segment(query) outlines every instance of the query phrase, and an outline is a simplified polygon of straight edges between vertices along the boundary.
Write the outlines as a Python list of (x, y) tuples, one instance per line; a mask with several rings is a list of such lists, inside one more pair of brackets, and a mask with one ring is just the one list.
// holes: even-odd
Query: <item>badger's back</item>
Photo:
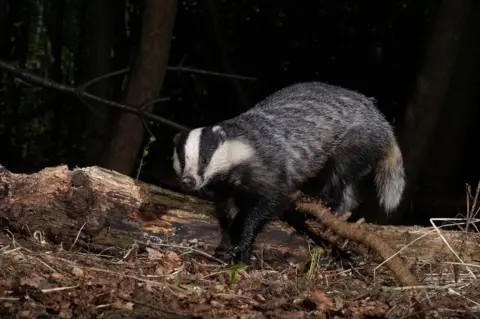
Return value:
[(390, 139), (394, 137), (391, 127), (380, 112), (376, 108), (373, 101), (362, 94), (343, 88), (319, 82), (305, 82), (286, 87), (272, 94), (247, 111), (234, 118), (218, 124), (225, 128), (229, 138), (240, 138), (245, 140), (253, 146), (256, 151), (261, 162), (270, 175), (274, 172), (282, 173), (290, 187), (295, 187), (309, 178), (314, 177), (323, 166), (328, 158), (333, 155), (337, 146), (344, 142), (342, 137), (353, 129), (363, 133), (358, 135), (357, 143), (361, 144), (362, 140), (366, 143), (373, 139)]

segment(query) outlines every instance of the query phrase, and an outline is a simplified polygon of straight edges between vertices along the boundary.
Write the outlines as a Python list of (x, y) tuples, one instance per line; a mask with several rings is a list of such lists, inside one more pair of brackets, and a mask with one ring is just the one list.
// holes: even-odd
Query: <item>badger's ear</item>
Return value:
[(227, 138), (226, 134), (222, 127), (217, 125), (212, 128), (213, 133), (214, 132), (221, 142), (224, 142)]

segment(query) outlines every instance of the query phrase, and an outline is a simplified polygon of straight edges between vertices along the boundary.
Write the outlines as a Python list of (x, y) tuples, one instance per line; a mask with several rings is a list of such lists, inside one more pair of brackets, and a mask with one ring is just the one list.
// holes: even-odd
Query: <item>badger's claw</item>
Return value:
[(227, 262), (233, 261), (236, 264), (245, 264), (245, 265), (249, 264), (250, 260), (251, 253), (249, 247), (243, 247), (229, 244), (224, 247), (218, 246), (215, 251), (214, 256)]
[(236, 257), (234, 260), (235, 264), (238, 264), (249, 265), (251, 260), (251, 253), (249, 249), (245, 249), (245, 250), (238, 251), (235, 257)]
[(230, 237), (229, 239), (228, 233), (222, 231), (222, 235), (221, 240), (219, 244), (216, 248), (214, 252), (214, 257), (218, 258), (225, 261), (231, 261), (229, 260), (233, 258), (227, 252), (227, 248), (231, 246)]
[(233, 256), (229, 254), (223, 246), (219, 246), (215, 249), (214, 256), (214, 257), (218, 258), (224, 261), (229, 262), (232, 258), (233, 260)]

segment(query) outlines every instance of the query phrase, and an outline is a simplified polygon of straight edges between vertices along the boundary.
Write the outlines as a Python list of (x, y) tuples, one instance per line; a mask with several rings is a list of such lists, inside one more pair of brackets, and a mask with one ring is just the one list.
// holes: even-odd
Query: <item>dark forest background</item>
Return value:
[[(274, 91), (296, 82), (318, 80), (356, 90), (376, 99), (380, 108), (394, 126), (404, 154), (408, 183), (404, 203), (392, 222), (423, 224), (431, 217), (453, 216), (465, 212), (465, 184), (477, 185), (480, 173), (476, 151), (480, 131), (476, 129), (479, 113), (480, 3), (473, 0), (402, 0), (380, 1), (326, 0), (296, 3), (290, 1), (160, 0), (0, 0), (0, 59), (18, 68), (30, 71), (47, 80), (149, 112), (189, 127), (208, 125), (243, 112)], [(0, 163), (13, 172), (35, 172), (47, 166), (63, 164), (74, 166), (100, 165), (158, 185), (175, 188), (176, 183), (171, 166), (172, 138), (177, 129), (74, 94), (30, 83), (0, 68)]]

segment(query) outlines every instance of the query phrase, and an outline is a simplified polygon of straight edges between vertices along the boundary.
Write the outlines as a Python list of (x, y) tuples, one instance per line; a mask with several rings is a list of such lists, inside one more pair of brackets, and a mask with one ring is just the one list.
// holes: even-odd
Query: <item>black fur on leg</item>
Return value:
[(260, 196), (254, 199), (250, 209), (243, 211), (236, 216), (230, 228), (230, 235), (231, 245), (226, 249), (226, 253), (232, 258), (235, 263), (249, 264), (254, 242), (257, 236), (262, 230), (265, 225), (276, 217), (281, 216), (289, 205), (289, 197), (279, 195), (271, 198)]
[(240, 208), (237, 204), (235, 198), (231, 196), (227, 197), (221, 196), (223, 197), (217, 196), (216, 207), (217, 217), (221, 230), (221, 240), (219, 244), (215, 250), (214, 256), (221, 259), (229, 258), (225, 253), (225, 249), (230, 246), (231, 242), (230, 235), (230, 229), (234, 219), (240, 212)]

